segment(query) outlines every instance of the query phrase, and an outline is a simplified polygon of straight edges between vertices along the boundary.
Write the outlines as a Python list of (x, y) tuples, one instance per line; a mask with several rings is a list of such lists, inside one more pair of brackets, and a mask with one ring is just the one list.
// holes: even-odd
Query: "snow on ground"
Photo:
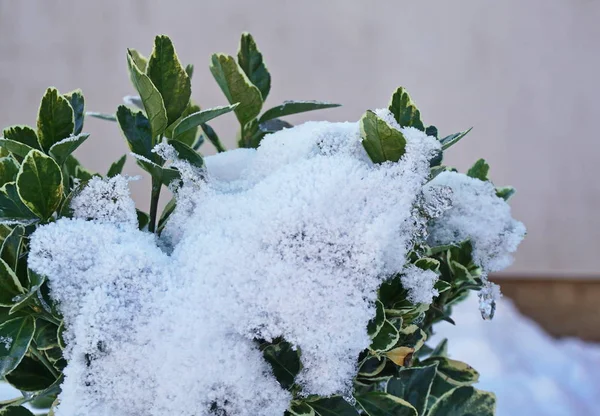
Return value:
[(477, 297), (473, 295), (466, 301), (455, 308), (452, 316), (457, 326), (444, 323), (439, 324), (432, 345), (442, 338), (449, 338), (449, 353), (452, 358), (466, 362), (480, 372), (478, 388), (494, 392), (497, 397), (497, 416), (538, 416), (591, 416), (600, 414), (600, 345), (589, 344), (576, 339), (553, 339), (534, 322), (520, 314), (509, 300), (500, 299), (494, 319), (485, 322), (477, 312)]

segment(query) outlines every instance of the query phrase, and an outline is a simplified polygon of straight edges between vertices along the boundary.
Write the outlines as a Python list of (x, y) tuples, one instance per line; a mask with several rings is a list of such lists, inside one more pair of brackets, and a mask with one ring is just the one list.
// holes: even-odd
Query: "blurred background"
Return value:
[[(286, 99), (314, 99), (342, 103), (343, 107), (288, 118), (293, 124), (309, 119), (358, 120), (366, 109), (384, 107), (396, 86), (406, 86), (419, 107), (426, 124), (436, 124), (442, 136), (474, 127), (472, 132), (449, 152), (446, 163), (465, 170), (481, 156), (491, 164), (491, 176), (497, 185), (514, 185), (519, 193), (511, 200), (515, 217), (527, 225), (528, 233), (511, 268), (495, 277), (523, 314), (529, 315), (554, 336), (574, 336), (600, 342), (600, 287), (598, 261), (600, 230), (600, 182), (596, 177), (600, 140), (598, 132), (600, 77), (600, 0), (459, 0), (442, 2), (317, 0), (206, 1), (82, 0), (20, 1), (1, 0), (0, 7), (0, 95), (1, 99), (0, 126), (35, 123), (39, 101), (50, 84), (65, 92), (81, 87), (89, 111), (113, 113), (124, 95), (133, 94), (126, 68), (126, 47), (150, 54), (154, 35), (164, 33), (172, 37), (183, 64), (195, 64), (192, 98), (205, 108), (227, 103), (207, 68), (211, 52), (236, 53), (241, 31), (251, 31), (260, 47), (273, 78), (267, 109)], [(115, 123), (88, 118), (84, 130), (93, 135), (78, 151), (78, 158), (93, 171), (105, 172), (113, 161), (128, 151)], [(213, 125), (228, 146), (234, 146), (236, 121), (228, 114)], [(149, 182), (144, 180), (132, 184), (135, 199), (145, 207), (149, 198)], [(125, 172), (135, 174), (141, 173), (130, 159)], [(207, 155), (215, 152), (208, 143), (200, 149)]]

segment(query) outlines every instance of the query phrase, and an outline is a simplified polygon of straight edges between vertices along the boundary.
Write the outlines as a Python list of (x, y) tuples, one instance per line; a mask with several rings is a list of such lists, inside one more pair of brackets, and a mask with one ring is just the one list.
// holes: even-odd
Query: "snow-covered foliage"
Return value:
[[(358, 354), (371, 344), (365, 328), (373, 315), (377, 289), (385, 277), (401, 272), (414, 235), (413, 204), (429, 173), (428, 161), (440, 144), (416, 129), (404, 129), (408, 151), (399, 163), (372, 164), (363, 151), (357, 123), (306, 123), (266, 137), (257, 151), (237, 150), (206, 159), (208, 180), (200, 191), (185, 196), (193, 199), (194, 211), (175, 211), (163, 234), (174, 248), (170, 257), (158, 250), (151, 236), (138, 230), (119, 209), (114, 224), (107, 223), (103, 201), (95, 215), (87, 209), (109, 194), (110, 207), (131, 207), (128, 195), (117, 187), (124, 179), (95, 180), (73, 200), (77, 216), (97, 221), (65, 220), (39, 228), (31, 240), (30, 268), (50, 277), (50, 287), (65, 317), (68, 341), (66, 378), (57, 415), (109, 414), (136, 415), (143, 410), (157, 416), (168, 411), (183, 415), (208, 415), (215, 406), (232, 415), (273, 415), (285, 412), (291, 398), (273, 379), (252, 340), (256, 338), (271, 340), (281, 337), (301, 349), (303, 370), (298, 379), (306, 394), (349, 394)], [(412, 265), (403, 277), (413, 302), (429, 303), (436, 292), (433, 287), (438, 275), (430, 271), (415, 271)], [(200, 372), (183, 376), (192, 361)], [(138, 379), (149, 380), (140, 391), (134, 388)], [(145, 353), (131, 359), (132, 354), (143, 344)], [(224, 175), (230, 158), (236, 168)]]

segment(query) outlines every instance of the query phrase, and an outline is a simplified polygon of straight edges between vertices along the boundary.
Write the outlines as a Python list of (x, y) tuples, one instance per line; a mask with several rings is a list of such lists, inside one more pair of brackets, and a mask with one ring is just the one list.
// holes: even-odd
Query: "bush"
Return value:
[[(63, 94), (50, 87), (42, 98), (36, 128), (18, 125), (6, 128), (0, 143), (0, 218), (0, 373), (24, 395), (0, 404), (0, 415), (28, 415), (25, 404), (59, 416), (103, 414), (260, 415), (493, 415), (495, 402), (494, 394), (474, 389), (479, 374), (467, 364), (448, 358), (446, 339), (435, 346), (425, 344), (439, 321), (452, 322), (451, 309), (472, 291), (478, 291), (483, 319), (492, 319), (499, 289), (486, 279), (489, 272), (506, 268), (526, 230), (512, 218), (506, 201), (515, 193), (512, 187), (495, 187), (488, 178), (489, 165), (481, 158), (465, 175), (443, 164), (443, 153), (471, 130), (440, 137), (435, 126), (426, 124), (405, 88), (396, 89), (387, 109), (367, 111), (358, 123), (308, 123), (295, 127), (283, 120), (287, 115), (338, 106), (327, 102), (289, 101), (262, 112), (271, 84), (270, 74), (251, 35), (243, 33), (237, 58), (222, 54), (212, 55), (210, 70), (230, 105), (202, 110), (191, 98), (192, 65), (182, 66), (168, 37), (158, 35), (150, 58), (128, 49), (129, 76), (139, 96), (128, 96), (114, 114), (86, 113), (81, 90)], [(90, 136), (82, 131), (86, 116), (116, 121), (138, 165), (153, 178), (149, 213), (135, 208), (122, 172), (126, 156), (113, 163), (105, 175), (88, 171), (72, 154)], [(209, 121), (231, 112), (239, 121), (238, 150), (227, 151)], [(169, 186), (175, 196), (158, 215), (161, 187)], [(198, 151), (208, 140), (220, 154), (204, 158)]]

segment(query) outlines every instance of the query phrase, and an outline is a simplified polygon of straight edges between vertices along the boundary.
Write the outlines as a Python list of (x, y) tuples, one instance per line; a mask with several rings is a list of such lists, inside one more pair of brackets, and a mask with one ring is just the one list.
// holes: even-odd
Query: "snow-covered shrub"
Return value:
[[(525, 232), (523, 225), (512, 219), (507, 200), (513, 188), (496, 188), (487, 177), (489, 166), (481, 159), (465, 175), (443, 165), (443, 151), (469, 132), (440, 137), (435, 126), (424, 126), (420, 113), (403, 87), (395, 90), (388, 108), (367, 112), (357, 123), (310, 122), (294, 127), (281, 118), (291, 114), (337, 106), (315, 101), (290, 101), (260, 113), (270, 89), (270, 75), (251, 35), (243, 34), (237, 58), (213, 54), (210, 69), (230, 105), (203, 110), (190, 99), (192, 66), (182, 67), (169, 38), (160, 35), (148, 60), (135, 50), (128, 50), (129, 75), (139, 96), (128, 96), (115, 114), (85, 113), (81, 91), (62, 95), (50, 88), (41, 101), (37, 129), (25, 126), (7, 127), (1, 140), (0, 246), (0, 374), (24, 395), (0, 405), (2, 414), (27, 415), (26, 402), (58, 416), (160, 416), (403, 415), (493, 414), (495, 396), (472, 387), (479, 375), (473, 368), (445, 356), (445, 342), (433, 348), (425, 344), (436, 322), (450, 319), (451, 307), (471, 290), (479, 291), (482, 317), (492, 318), (499, 289), (487, 280), (487, 273), (506, 267)], [(85, 114), (117, 122), (138, 165), (152, 176), (150, 213), (137, 210), (129, 194), (127, 177), (121, 175), (125, 156), (111, 166), (106, 175), (89, 172), (71, 155), (89, 136), (82, 131)], [(232, 111), (240, 123), (239, 150), (226, 150), (208, 121)], [(175, 194), (159, 217), (160, 191), (166, 184)], [(220, 153), (205, 158), (197, 151), (207, 138)]]

